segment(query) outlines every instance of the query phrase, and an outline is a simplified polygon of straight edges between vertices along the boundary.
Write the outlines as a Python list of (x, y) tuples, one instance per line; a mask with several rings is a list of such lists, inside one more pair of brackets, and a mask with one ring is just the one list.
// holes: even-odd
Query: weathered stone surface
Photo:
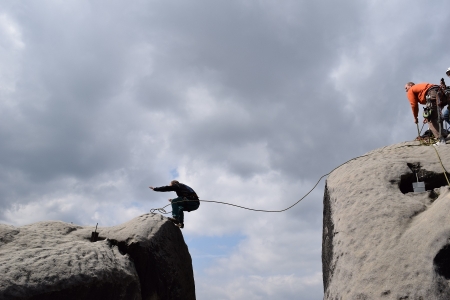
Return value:
[(132, 300), (195, 299), (195, 290), (191, 258), (180, 230), (164, 217), (156, 214), (147, 214), (138, 217), (124, 224), (112, 227), (98, 227), (99, 241), (91, 243), (90, 238), (94, 227), (84, 227), (56, 221), (41, 222), (16, 228), (16, 227), (0, 224), (0, 299), (128, 299)]
[[(389, 146), (373, 151), (340, 167), (331, 174), (327, 180), (324, 201), (324, 219), (322, 261), (323, 261), (324, 299), (420, 299), (424, 300), (443, 299), (450, 299), (450, 195), (443, 169), (433, 146), (419, 146), (417, 141)], [(420, 162), (419, 181), (425, 181), (427, 192), (412, 193), (412, 182), (417, 180), (410, 167)], [(450, 145), (436, 148), (445, 166), (450, 171)]]

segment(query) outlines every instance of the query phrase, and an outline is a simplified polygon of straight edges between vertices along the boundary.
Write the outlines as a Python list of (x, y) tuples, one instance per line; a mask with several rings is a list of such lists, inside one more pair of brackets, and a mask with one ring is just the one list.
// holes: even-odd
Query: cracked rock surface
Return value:
[(97, 242), (90, 242), (91, 234), (95, 227), (85, 227), (57, 221), (46, 221), (20, 227), (16, 227), (0, 224), (0, 299), (43, 299), (128, 299), (132, 300), (195, 299), (195, 290), (191, 258), (180, 230), (163, 216), (155, 214), (145, 214), (118, 226), (98, 228), (99, 238)]
[[(323, 240), (322, 255), (324, 287), (324, 299), (421, 299), (425, 300), (442, 299), (450, 299), (450, 198), (449, 187), (442, 181), (444, 171), (433, 146), (419, 146), (419, 142), (407, 142), (375, 150), (340, 167), (329, 175), (325, 188)], [(424, 181), (428, 191), (418, 193), (401, 191), (400, 186), (405, 185), (404, 178), (416, 178), (408, 166), (419, 162), (424, 171), (418, 175), (420, 181)], [(436, 147), (445, 168), (450, 169), (450, 145)]]

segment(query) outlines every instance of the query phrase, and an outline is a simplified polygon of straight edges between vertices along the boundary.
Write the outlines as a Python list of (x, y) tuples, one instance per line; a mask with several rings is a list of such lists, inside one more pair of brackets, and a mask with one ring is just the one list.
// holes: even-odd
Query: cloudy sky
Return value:
[[(163, 186), (176, 179), (193, 187), (202, 199), (229, 202), (253, 208), (275, 210), (288, 207), (309, 191), (320, 177), (347, 160), (379, 147), (413, 139), (417, 131), (403, 88), (407, 81), (438, 83), (450, 63), (450, 41), (448, 37), (450, 2), (442, 0), (357, 1), (263, 0), (180, 0), (92, 1), (78, 0), (30, 1), (0, 0), (0, 222), (17, 226), (43, 220), (60, 220), (77, 224), (107, 226), (119, 224), (155, 208), (164, 206), (174, 193), (154, 193), (147, 186)], [(321, 267), (321, 251), (323, 180), (315, 190), (297, 206), (284, 213), (257, 213), (217, 204), (203, 203), (198, 211), (187, 214), (183, 234), (193, 259), (197, 299), (321, 299), (323, 295)]]

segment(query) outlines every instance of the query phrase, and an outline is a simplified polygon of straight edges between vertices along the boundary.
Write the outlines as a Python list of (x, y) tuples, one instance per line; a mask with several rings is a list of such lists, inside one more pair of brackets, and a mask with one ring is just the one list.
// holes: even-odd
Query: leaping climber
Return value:
[(184, 215), (183, 210), (188, 212), (196, 210), (199, 208), (200, 202), (198, 197), (195, 191), (190, 187), (175, 180), (172, 180), (169, 186), (155, 187), (150, 186), (149, 188), (155, 191), (160, 192), (165, 192), (172, 191), (176, 192), (178, 197), (173, 199), (169, 199), (169, 202), (171, 202), (173, 218), (168, 219), (180, 228), (184, 228)]

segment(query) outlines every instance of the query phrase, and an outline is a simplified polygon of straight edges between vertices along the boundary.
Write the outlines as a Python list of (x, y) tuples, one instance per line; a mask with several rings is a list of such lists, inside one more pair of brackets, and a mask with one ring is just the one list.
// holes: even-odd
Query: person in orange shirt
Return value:
[(446, 143), (444, 137), (440, 134), (439, 129), (442, 128), (442, 121), (438, 117), (437, 101), (438, 86), (433, 84), (427, 83), (422, 83), (416, 84), (412, 82), (408, 82), (405, 86), (405, 90), (407, 94), (407, 97), (411, 105), (412, 111), (414, 117), (414, 121), (417, 125), (418, 119), (419, 104), (426, 105), (432, 109), (431, 116), (423, 121), (428, 122), (430, 129), (435, 137), (442, 143)]

